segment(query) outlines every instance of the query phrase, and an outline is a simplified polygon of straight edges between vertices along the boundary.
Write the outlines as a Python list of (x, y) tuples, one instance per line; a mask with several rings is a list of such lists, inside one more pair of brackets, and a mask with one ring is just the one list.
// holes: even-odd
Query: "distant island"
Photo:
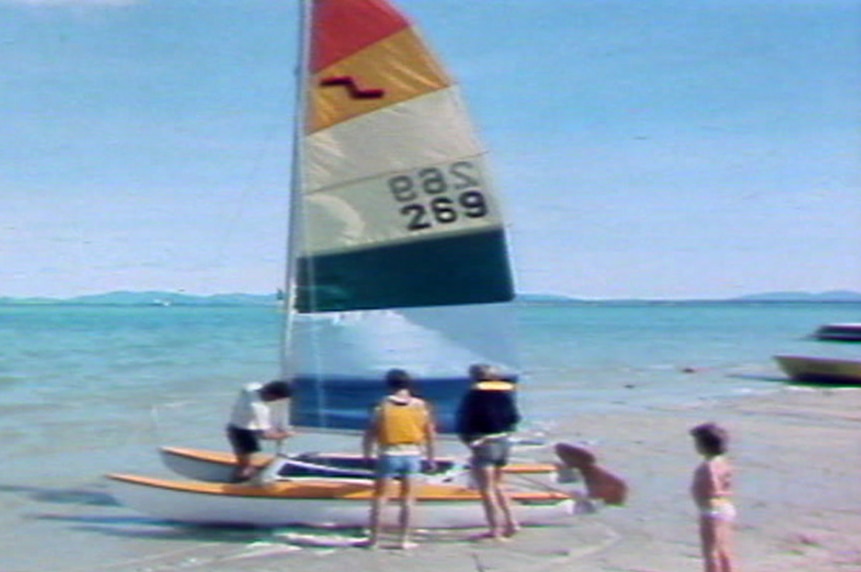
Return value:
[(749, 302), (753, 303), (764, 302), (825, 302), (844, 303), (861, 302), (861, 292), (842, 290), (835, 290), (816, 293), (793, 291), (760, 293), (720, 299), (650, 299), (642, 298), (620, 299), (602, 299), (598, 300), (568, 297), (559, 295), (527, 294), (521, 294), (517, 296), (518, 300), (527, 303), (546, 304), (561, 303), (594, 303), (598, 302), (615, 303), (637, 303), (652, 302), (656, 303), (705, 302), (733, 302), (742, 303)]
[(757, 301), (790, 302), (796, 301), (803, 302), (856, 302), (861, 301), (861, 293), (853, 291), (841, 290), (835, 290), (816, 293), (794, 292), (777, 292), (748, 295), (731, 299), (737, 301)]
[(277, 293), (267, 294), (256, 294), (234, 293), (207, 295), (199, 295), (161, 291), (117, 291), (100, 294), (88, 295), (66, 298), (20, 298), (0, 297), (0, 304), (24, 304), (101, 305), (126, 306), (244, 306), (275, 305), (280, 301)]
[[(0, 297), (0, 305), (96, 305), (129, 306), (272, 306), (280, 304), (280, 293), (262, 294), (230, 293), (209, 295), (197, 295), (178, 292), (156, 291), (118, 291), (99, 294), (62, 298), (30, 297)], [(794, 302), (809, 302), (840, 303), (861, 302), (861, 292), (842, 290), (815, 293), (803, 292), (774, 292), (753, 294), (724, 299), (654, 300), (644, 299), (606, 299), (596, 300), (570, 297), (561, 295), (525, 293), (517, 295), (517, 301), (528, 304), (626, 303), (732, 302), (743, 303)]]

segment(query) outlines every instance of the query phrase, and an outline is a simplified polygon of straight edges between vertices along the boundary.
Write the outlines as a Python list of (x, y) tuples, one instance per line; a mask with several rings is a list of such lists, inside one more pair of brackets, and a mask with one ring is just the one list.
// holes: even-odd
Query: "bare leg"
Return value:
[(700, 515), (699, 526), (702, 554), (704, 562), (704, 572), (722, 572), (719, 567), (716, 549), (716, 541), (715, 522), (713, 519)]
[(503, 481), (503, 472), (502, 467), (494, 467), (493, 472), (493, 491), (496, 498), (496, 504), (503, 519), (504, 525), (502, 533), (505, 537), (511, 537), (519, 531), (519, 526), (514, 519), (509, 498), (503, 488), (502, 479)]
[(486, 518), (488, 525), (488, 537), (496, 539), (502, 538), (503, 534), (498, 521), (498, 514), (500, 511), (497, 495), (494, 489), (493, 467), (483, 466), (478, 467), (473, 467), (473, 475), (478, 485)]
[(234, 471), (234, 481), (239, 482), (247, 480), (254, 476), (256, 471), (252, 464), (252, 455), (243, 453), (235, 453), (236, 459), (236, 467)]
[(405, 549), (414, 545), (410, 540), (412, 517), (415, 501), (415, 478), (411, 475), (407, 475), (402, 478), (400, 498), (401, 502), (399, 522), (399, 546)]
[(715, 545), (715, 549), (718, 566), (717, 569), (721, 572), (734, 572), (734, 568), (731, 548), (732, 534), (732, 523), (725, 521), (715, 521), (715, 528), (716, 538)]
[(385, 477), (379, 477), (375, 480), (371, 506), (370, 517), (370, 534), (367, 545), (368, 547), (373, 548), (378, 545), (382, 527), (382, 514), (387, 498), (387, 493), (390, 479)]

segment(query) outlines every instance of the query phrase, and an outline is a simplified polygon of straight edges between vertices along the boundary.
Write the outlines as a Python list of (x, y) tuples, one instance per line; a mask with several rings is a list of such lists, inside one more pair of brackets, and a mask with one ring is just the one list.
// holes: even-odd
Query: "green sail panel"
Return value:
[(300, 258), (298, 262), (298, 280), (295, 310), (302, 313), (471, 304), (511, 301), (515, 295), (503, 230), (499, 228), (465, 234), (448, 235), (442, 238), (394, 244), (340, 253)]

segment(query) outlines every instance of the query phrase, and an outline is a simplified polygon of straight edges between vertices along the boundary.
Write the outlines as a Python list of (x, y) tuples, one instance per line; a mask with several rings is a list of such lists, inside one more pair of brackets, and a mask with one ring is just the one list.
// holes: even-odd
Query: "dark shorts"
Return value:
[(511, 450), (511, 442), (508, 436), (502, 436), (485, 439), (478, 444), (471, 447), (472, 456), (470, 463), (472, 467), (485, 467), (489, 466), (502, 467), (508, 464)]
[(252, 454), (261, 451), (259, 436), (257, 431), (239, 428), (232, 425), (228, 425), (226, 430), (228, 439), (236, 454)]

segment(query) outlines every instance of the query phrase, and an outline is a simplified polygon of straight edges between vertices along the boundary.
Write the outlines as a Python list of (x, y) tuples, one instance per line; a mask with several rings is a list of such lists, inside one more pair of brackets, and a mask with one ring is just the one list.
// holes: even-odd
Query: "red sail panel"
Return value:
[(314, 5), (311, 38), (310, 64), (312, 73), (316, 73), (322, 69), (375, 43), (382, 39), (408, 27), (410, 23), (390, 4), (385, 0), (315, 0)]

